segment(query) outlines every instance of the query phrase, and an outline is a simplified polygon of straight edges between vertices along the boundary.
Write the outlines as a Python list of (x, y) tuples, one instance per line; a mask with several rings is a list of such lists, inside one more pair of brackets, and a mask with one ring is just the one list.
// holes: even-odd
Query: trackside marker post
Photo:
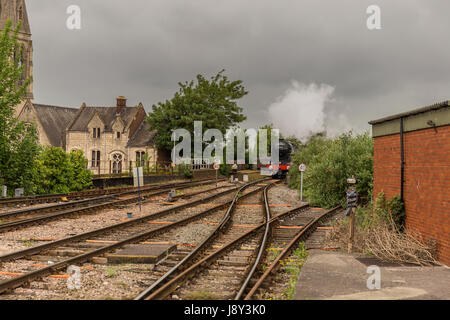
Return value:
[(352, 177), (352, 178), (347, 179), (347, 182), (350, 186), (347, 192), (347, 203), (348, 207), (346, 216), (350, 215), (350, 232), (348, 246), (348, 253), (351, 253), (353, 248), (354, 237), (355, 229), (355, 220), (356, 208), (358, 200), (358, 194), (354, 186), (357, 182), (356, 178)]
[(301, 181), (300, 196), (300, 200), (303, 201), (303, 172), (307, 171), (306, 170), (306, 165), (302, 163), (302, 164), (299, 165), (299, 170), (301, 174)]
[(143, 173), (142, 167), (137, 167), (133, 169), (134, 185), (134, 186), (138, 188), (139, 200), (139, 206), (141, 212), (141, 197), (140, 186), (144, 184)]
[(216, 162), (214, 164), (214, 168), (216, 172), (216, 189), (218, 186), (218, 171), (220, 167), (220, 164)]

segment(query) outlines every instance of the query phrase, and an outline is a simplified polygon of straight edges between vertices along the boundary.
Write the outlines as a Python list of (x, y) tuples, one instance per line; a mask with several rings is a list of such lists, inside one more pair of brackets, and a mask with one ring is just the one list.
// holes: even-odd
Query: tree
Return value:
[(75, 191), (80, 191), (89, 187), (92, 183), (92, 173), (86, 168), (87, 160), (83, 155), (83, 151), (73, 151), (69, 154), (58, 147), (47, 147), (38, 157), (33, 168), (34, 172), (33, 179), (34, 193), (39, 194), (64, 193)]
[(158, 133), (155, 140), (157, 147), (167, 150), (171, 150), (173, 146), (173, 142), (171, 140), (172, 130), (182, 128), (188, 130), (193, 137), (194, 127), (194, 121), (203, 121), (203, 131), (210, 129), (219, 129), (224, 135), (227, 129), (247, 119), (242, 113), (243, 109), (237, 105), (237, 100), (243, 97), (248, 93), (242, 85), (242, 80), (231, 81), (223, 74), (225, 70), (222, 70), (208, 81), (203, 75), (197, 75), (197, 81), (179, 83), (180, 89), (170, 101), (162, 102), (152, 106), (153, 112), (149, 114), (147, 120), (152, 130), (156, 129)]
[(77, 191), (81, 191), (91, 186), (92, 184), (92, 172), (89, 170), (87, 168), (88, 161), (86, 157), (84, 157), (83, 151), (79, 150), (74, 150), (69, 153), (69, 160), (70, 170), (72, 177), (70, 185), (70, 192)]
[(24, 187), (27, 194), (31, 188), (32, 174), (32, 165), (35, 157), (39, 151), (39, 146), (37, 143), (37, 136), (35, 128), (31, 125), (17, 120), (14, 116), (14, 106), (19, 105), (24, 98), (31, 79), (26, 79), (22, 82), (22, 77), (24, 70), (24, 65), (22, 65), (22, 46), (18, 40), (18, 34), (20, 27), (20, 22), (13, 32), (12, 27), (12, 22), (8, 20), (4, 29), (0, 35), (0, 183), (8, 186), (10, 190), (19, 187)]

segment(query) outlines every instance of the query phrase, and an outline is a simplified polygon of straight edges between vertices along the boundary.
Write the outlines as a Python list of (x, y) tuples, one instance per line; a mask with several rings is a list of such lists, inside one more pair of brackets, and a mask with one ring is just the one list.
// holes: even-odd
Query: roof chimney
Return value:
[(117, 99), (117, 106), (116, 113), (119, 114), (120, 114), (122, 109), (125, 108), (126, 108), (126, 103), (127, 99), (123, 96), (118, 96)]

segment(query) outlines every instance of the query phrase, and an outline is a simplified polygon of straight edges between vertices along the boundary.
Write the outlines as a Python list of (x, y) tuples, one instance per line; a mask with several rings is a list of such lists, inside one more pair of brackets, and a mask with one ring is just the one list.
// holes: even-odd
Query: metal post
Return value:
[(355, 218), (356, 208), (354, 207), (351, 208), (350, 223), (350, 233), (348, 247), (348, 253), (351, 253), (353, 248), (354, 237), (355, 229)]
[(137, 167), (137, 176), (138, 186), (139, 202), (139, 206), (141, 212), (141, 200), (140, 185), (140, 176), (139, 172), (140, 167)]
[(303, 201), (303, 172), (301, 172), (301, 185), (300, 196), (300, 200)]

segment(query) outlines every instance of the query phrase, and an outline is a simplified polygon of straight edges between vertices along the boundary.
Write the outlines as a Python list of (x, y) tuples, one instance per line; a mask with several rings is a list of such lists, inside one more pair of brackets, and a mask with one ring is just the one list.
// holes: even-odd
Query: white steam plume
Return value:
[(272, 122), (275, 128), (279, 129), (284, 136), (294, 136), (304, 142), (311, 135), (325, 130), (325, 114), (324, 110), (326, 102), (331, 101), (331, 97), (334, 91), (334, 87), (324, 84), (319, 85), (313, 84), (306, 85), (296, 81), (292, 81), (291, 87), (274, 103), (269, 106), (269, 114)]

